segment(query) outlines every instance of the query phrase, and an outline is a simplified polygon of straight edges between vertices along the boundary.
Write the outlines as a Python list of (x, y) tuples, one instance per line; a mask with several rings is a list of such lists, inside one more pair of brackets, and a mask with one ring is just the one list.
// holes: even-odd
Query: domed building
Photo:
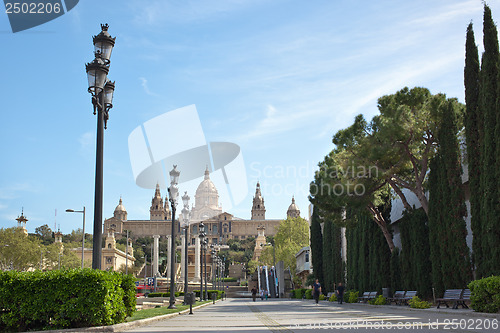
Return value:
[[(228, 239), (244, 239), (258, 236), (258, 228), (265, 227), (266, 235), (274, 236), (282, 219), (266, 219), (266, 209), (259, 181), (257, 183), (251, 209), (251, 219), (242, 219), (224, 211), (219, 202), (219, 196), (217, 188), (210, 178), (210, 172), (207, 166), (202, 180), (197, 188), (194, 198), (194, 203), (188, 235), (188, 244), (191, 245), (195, 243), (199, 233), (198, 225), (202, 220), (205, 226), (205, 231), (209, 244), (226, 244)], [(111, 227), (119, 233), (129, 230), (133, 238), (144, 237), (150, 237), (154, 235), (167, 236), (171, 235), (171, 213), (168, 198), (162, 198), (160, 187), (157, 183), (151, 202), (149, 220), (129, 220), (121, 197), (112, 217), (104, 221), (104, 231)], [(286, 217), (300, 217), (300, 211), (295, 202), (294, 197), (286, 213)], [(176, 224), (176, 235), (180, 235), (182, 229), (177, 219)]]
[(222, 213), (222, 208), (218, 205), (219, 197), (218, 192), (214, 184), (211, 180), (209, 176), (208, 166), (204, 174), (204, 179), (199, 185), (196, 191), (195, 196), (195, 205), (192, 211), (191, 219), (193, 222), (206, 220), (210, 218), (218, 215)]

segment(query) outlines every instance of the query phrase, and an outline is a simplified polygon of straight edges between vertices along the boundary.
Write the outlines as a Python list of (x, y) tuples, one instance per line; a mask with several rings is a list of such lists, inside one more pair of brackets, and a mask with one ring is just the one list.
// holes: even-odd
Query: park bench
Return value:
[(465, 289), (462, 291), (461, 298), (455, 302), (455, 309), (458, 309), (458, 306), (462, 306), (462, 308), (469, 308), (465, 303), (466, 301), (470, 301), (470, 297), (471, 293), (470, 289)]
[(371, 291), (368, 297), (368, 301), (376, 298), (378, 293), (377, 291), (373, 291), (372, 293)]
[(361, 302), (367, 303), (366, 302), (368, 301), (368, 297), (369, 297), (371, 292), (364, 292), (362, 296), (360, 297), (358, 297), (358, 301)]
[(400, 305), (409, 305), (408, 302), (410, 300), (417, 295), (417, 291), (406, 291), (405, 295), (401, 300)]
[(387, 302), (388, 300), (389, 306), (393, 301), (396, 305), (400, 305), (405, 295), (405, 291), (396, 291), (393, 296), (392, 298), (388, 298)]
[(444, 304), (448, 309), (449, 307), (448, 302), (453, 302), (453, 309), (458, 309), (459, 304), (464, 308), (469, 308), (464, 302), (470, 300), (470, 289), (449, 289), (445, 291), (445, 292), (442, 298), (437, 298), (437, 308)]

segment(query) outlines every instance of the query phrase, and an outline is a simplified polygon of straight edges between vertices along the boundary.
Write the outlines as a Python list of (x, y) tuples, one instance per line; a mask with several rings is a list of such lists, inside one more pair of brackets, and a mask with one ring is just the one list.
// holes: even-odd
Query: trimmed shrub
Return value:
[(432, 304), (429, 302), (421, 300), (420, 299), (418, 296), (414, 296), (411, 300), (408, 301), (408, 305), (409, 304), (411, 308), (422, 309), (430, 308)]
[(351, 290), (352, 291), (345, 292), (344, 299), (345, 302), (348, 303), (357, 303), (358, 301), (359, 291)]
[(386, 303), (386, 298), (381, 295), (380, 295), (375, 298), (368, 300), (369, 304), (374, 305), (385, 305)]
[(330, 297), (329, 300), (330, 302), (334, 302), (337, 301), (337, 296), (334, 292)]
[(483, 279), (473, 281), (469, 283), (468, 287), (471, 291), (471, 306), (474, 310), (479, 312), (496, 313), (500, 310), (500, 276), (491, 276)]
[(325, 300), (326, 298), (324, 294), (320, 294), (319, 296), (319, 300)]
[(298, 289), (294, 289), (293, 292), (295, 297), (294, 298), (298, 299), (302, 299), (305, 294), (305, 291), (308, 289), (302, 288)]
[(228, 282), (237, 282), (237, 278), (233, 277), (226, 277), (221, 279), (223, 280), (221, 281)]
[(126, 309), (126, 317), (131, 316), (136, 310), (136, 288), (135, 283), (136, 279), (133, 275), (129, 274), (127, 275), (122, 275), (121, 287), (124, 291), (123, 301)]
[(133, 289), (131, 285), (134, 280), (119, 273), (87, 269), (75, 269), (73, 270), (57, 270), (45, 272), (38, 271), (30, 272), (20, 272), (14, 271), (0, 272), (0, 328), (15, 331), (86, 327), (117, 324), (124, 321), (127, 315), (135, 310), (135, 283)]
[(313, 299), (312, 291), (314, 290), (310, 289), (307, 289), (305, 292), (305, 298), (308, 299)]
[[(211, 294), (213, 293), (217, 293), (217, 299), (220, 299), (224, 293), (224, 291), (218, 290), (207, 290), (208, 295), (209, 299), (211, 298)], [(195, 292), (195, 297), (199, 298), (200, 296), (200, 290), (193, 290), (194, 294)], [(182, 295), (184, 294), (183, 292)]]

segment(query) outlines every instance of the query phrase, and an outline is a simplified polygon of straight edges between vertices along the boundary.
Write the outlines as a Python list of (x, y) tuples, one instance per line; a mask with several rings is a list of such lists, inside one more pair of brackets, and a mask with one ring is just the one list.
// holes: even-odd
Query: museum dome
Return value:
[(209, 175), (209, 171), (207, 166), (207, 170), (206, 168), (205, 173), (204, 179), (199, 185), (196, 191), (196, 196), (204, 196), (202, 197), (214, 196), (214, 195), (218, 197), (218, 192), (214, 184), (210, 178)]
[(126, 220), (127, 218), (127, 212), (124, 206), (123, 205), (122, 198), (120, 197), (119, 203), (116, 207), (114, 211), (114, 217), (122, 220)]

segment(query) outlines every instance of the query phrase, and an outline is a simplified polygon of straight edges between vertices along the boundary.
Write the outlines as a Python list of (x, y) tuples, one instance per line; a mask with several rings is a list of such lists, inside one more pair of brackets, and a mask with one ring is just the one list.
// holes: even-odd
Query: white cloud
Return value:
[(147, 79), (143, 77), (139, 77), (140, 82), (141, 80), (141, 85), (143, 88), (146, 94), (150, 96), (158, 96), (158, 95), (150, 91), (149, 86), (148, 88), (148, 83)]

